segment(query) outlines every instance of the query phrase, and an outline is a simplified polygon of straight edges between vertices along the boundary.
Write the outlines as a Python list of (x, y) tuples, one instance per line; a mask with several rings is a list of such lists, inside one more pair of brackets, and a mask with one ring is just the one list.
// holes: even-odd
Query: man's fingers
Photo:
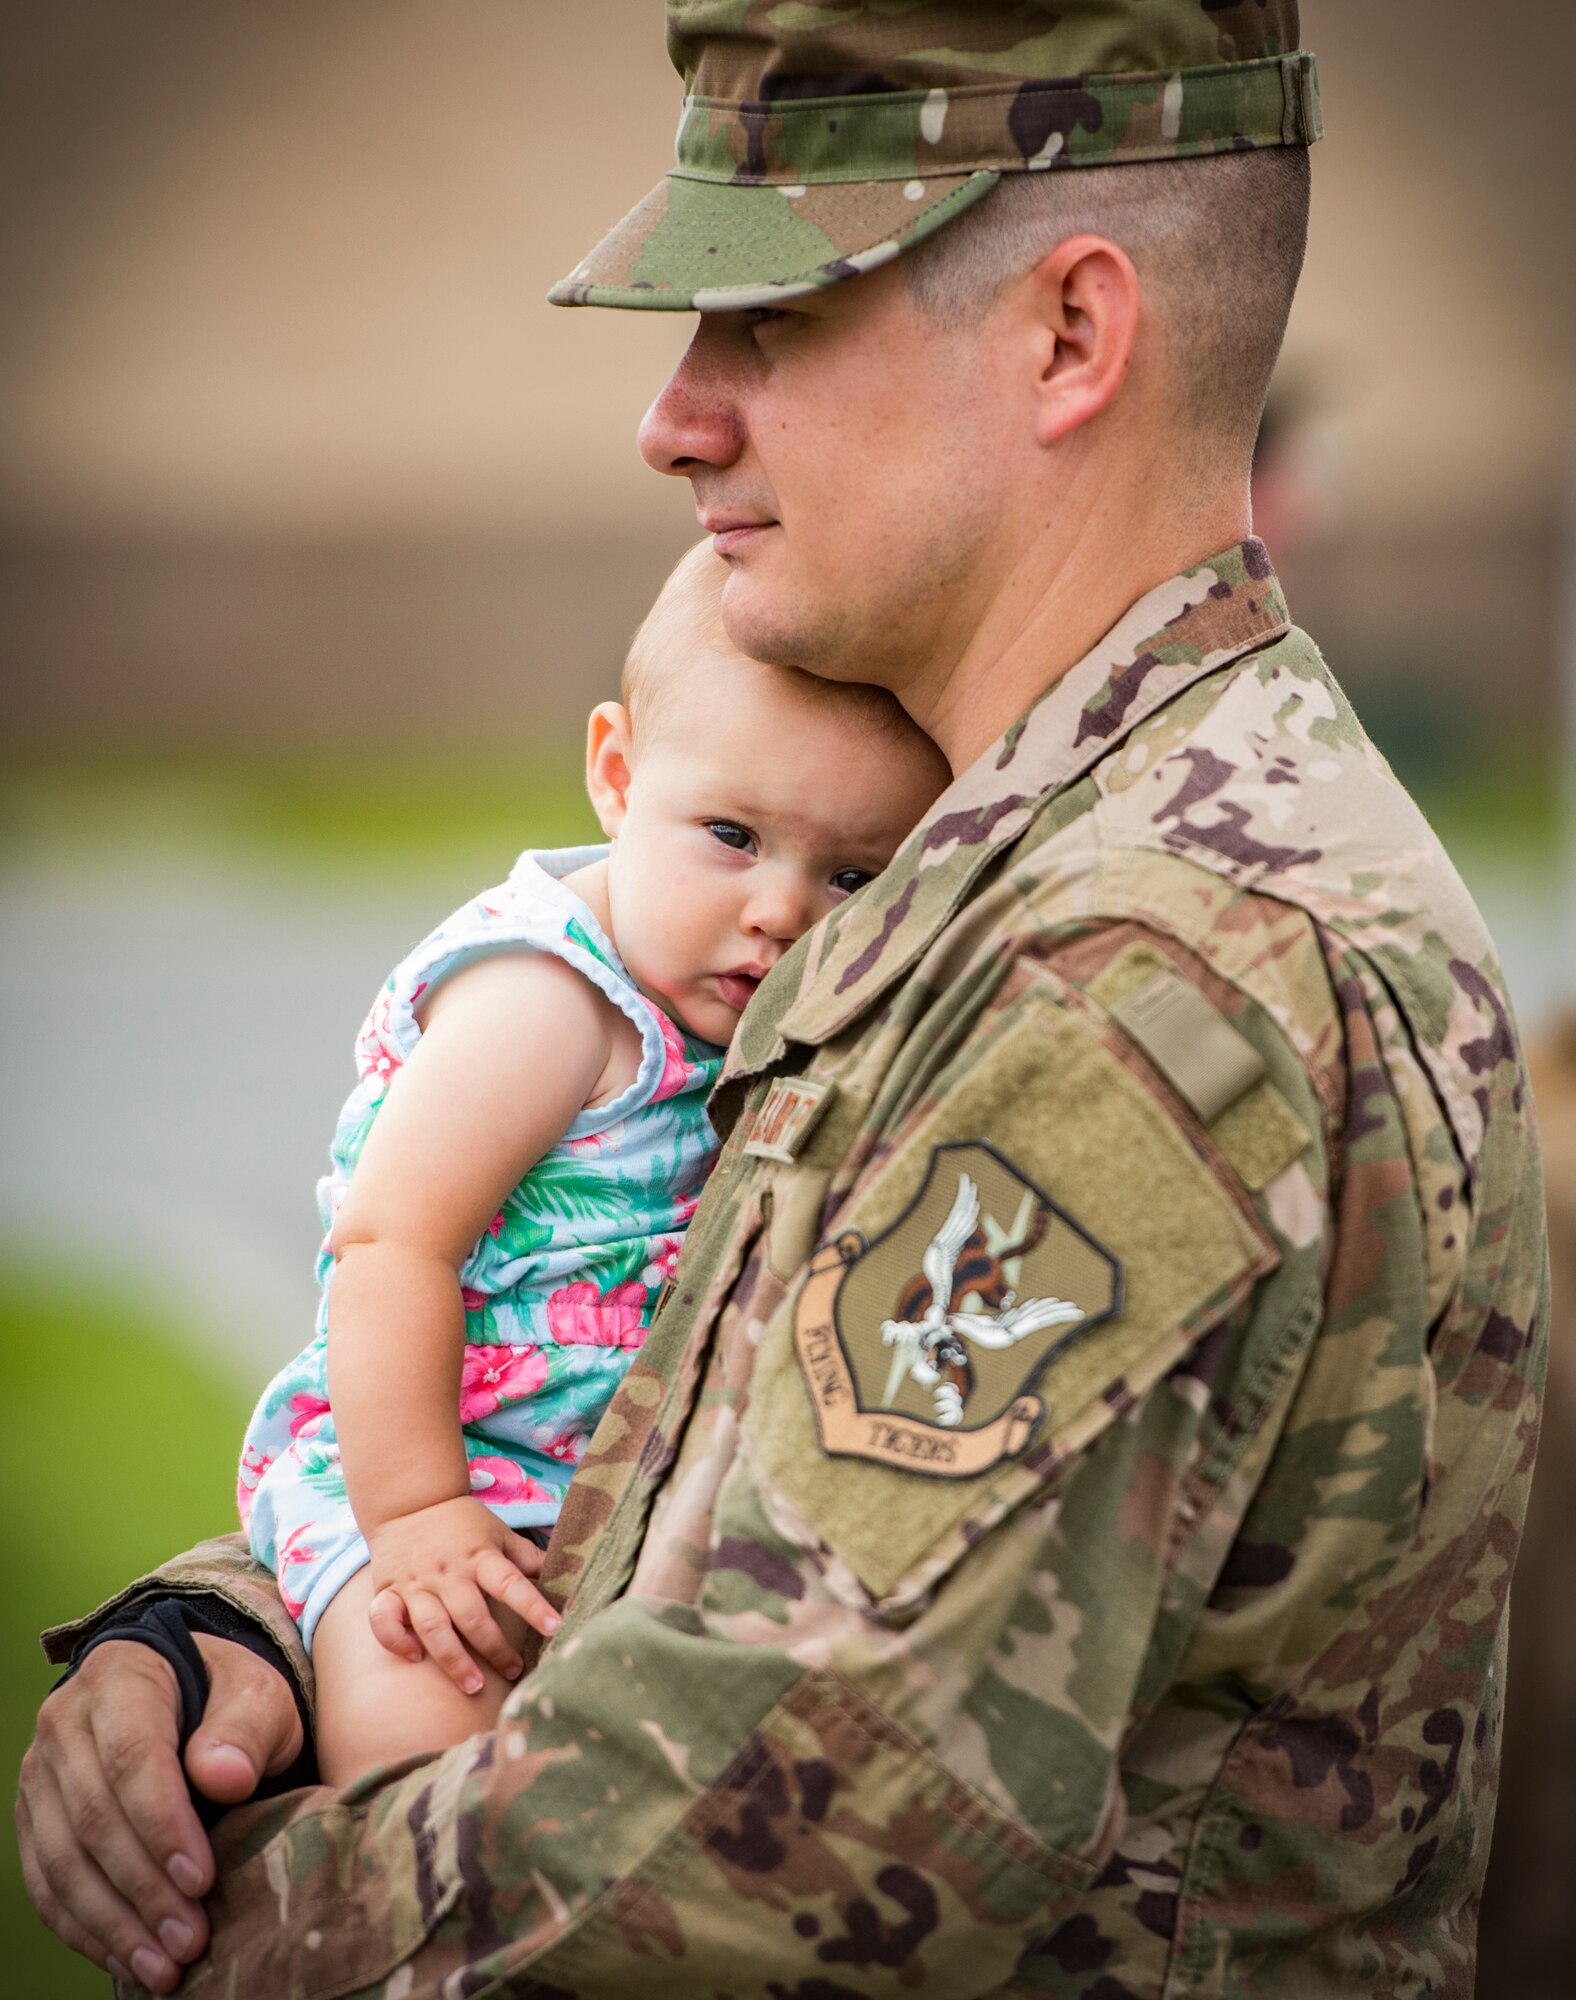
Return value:
[(182, 1763), (179, 1747), (179, 1696), (172, 1668), (156, 1651), (139, 1643), (114, 1641), (93, 1650), (74, 1678), (45, 1701), (37, 1741), (22, 1765), (17, 1821), (26, 1880), (44, 1919), (66, 1943), (108, 1970), (112, 1958), (145, 1988), (167, 1995), (205, 1947), (209, 1927), (197, 1898), (212, 1884), (212, 1852), (187, 1792), (186, 1776), (215, 1799), (234, 1800), (250, 1795), (262, 1773), (282, 1769), (300, 1752), (301, 1728), (289, 1687), (277, 1672), (242, 1646), (198, 1637), (212, 1683), (207, 1711)]
[(374, 1596), (368, 1610), (369, 1623), (375, 1637), (389, 1652), (414, 1664), (419, 1663), (423, 1657), (423, 1649), (410, 1627), (405, 1606), (397, 1591), (385, 1587)]
[[(171, 1668), (149, 1647), (133, 1646), (122, 1671), (153, 1673), (168, 1681), (169, 1727), (148, 1728), (144, 1711), (100, 1699), (89, 1711), (81, 1753), (64, 1746), (57, 1770), (65, 1797), (72, 1800), (77, 1833), (118, 1889), (134, 1903), (152, 1929), (169, 1917), (202, 1929), (201, 1910), (192, 1899), (206, 1892), (211, 1875), (211, 1855), (206, 1835), (190, 1800), (178, 1750), (178, 1697)], [(85, 1668), (111, 1647), (92, 1654)]]
[[(69, 1801), (69, 1818), (76, 1848), (91, 1857), (109, 1890), (135, 1913), (141, 1925), (175, 1957), (185, 1963), (200, 1954), (208, 1930), (202, 1906), (180, 1888), (175, 1875), (184, 1875), (187, 1883), (202, 1881), (208, 1848), (187, 1796), (185, 1779), (172, 1742), (137, 1739), (120, 1734), (104, 1711), (93, 1714), (92, 1754), (60, 1765), (57, 1774), (61, 1802)], [(108, 1946), (129, 1963), (129, 1954), (110, 1938)]]
[(407, 1610), (413, 1628), (426, 1652), (463, 1693), (479, 1693), (484, 1685), (484, 1679), (474, 1660), (456, 1635), (451, 1619), (443, 1603), (431, 1591), (415, 1591), (407, 1602)]
[(545, 1637), (556, 1631), (561, 1621), (560, 1615), (537, 1588), (523, 1576), (506, 1555), (500, 1551), (496, 1556), (478, 1564), (477, 1581), (486, 1593), (515, 1612), (525, 1623)]
[(25, 1821), (35, 1854), (34, 1875), (48, 1885), (52, 1925), (67, 1919), (101, 1943), (100, 1959), (111, 1950), (129, 1964), (133, 1951), (156, 1949), (161, 1925), (188, 1958), (201, 1950), (207, 1924), (195, 1900), (212, 1868), (208, 1843), (191, 1805), (177, 1754), (179, 1699), (172, 1669), (155, 1651), (139, 1643), (116, 1641), (93, 1650), (74, 1678), (48, 1698), (39, 1717), (37, 1742), (24, 1761), (19, 1794), (19, 1829)]
[[(180, 1966), (124, 1896), (119, 1893), (81, 1843), (50, 1771), (34, 1772), (18, 1809), (18, 1830), (25, 1883), (43, 1919), (67, 1945), (106, 1970), (111, 1956), (132, 1969), (143, 1984), (160, 1993), (171, 1993), (180, 1975)], [(189, 1944), (184, 1928), (169, 1932), (173, 1942)]]
[(197, 1635), (196, 1642), (209, 1671), (210, 1693), (201, 1723), (185, 1748), (185, 1766), (193, 1784), (205, 1795), (223, 1803), (235, 1803), (249, 1797), (263, 1777), (287, 1769), (302, 1749), (302, 1728), (293, 1695), (283, 1675), (246, 1648), (232, 1641)]

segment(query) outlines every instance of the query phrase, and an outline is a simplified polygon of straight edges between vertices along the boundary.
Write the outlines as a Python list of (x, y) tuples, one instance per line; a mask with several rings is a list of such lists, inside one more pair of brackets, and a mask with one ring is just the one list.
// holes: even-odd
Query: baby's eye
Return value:
[(735, 851), (748, 852), (754, 847), (753, 838), (748, 829), (735, 823), (724, 821), (707, 822), (707, 829), (721, 844)]
[(841, 894), (851, 895), (874, 877), (872, 871), (852, 867), (838, 871), (831, 879), (831, 886)]

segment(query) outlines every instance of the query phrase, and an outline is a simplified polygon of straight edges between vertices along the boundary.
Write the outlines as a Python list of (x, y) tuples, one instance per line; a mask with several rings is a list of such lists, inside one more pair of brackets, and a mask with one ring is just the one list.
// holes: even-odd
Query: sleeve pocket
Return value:
[[(1207, 1133), (1103, 1014), (1047, 976), (1020, 990), (856, 1186), (830, 1234), (777, 1311), (763, 1339), (745, 1429), (767, 1508), (838, 1558), (865, 1595), (895, 1613), (933, 1584), (982, 1533), (1042, 1486), (1188, 1353), (1279, 1260), (1276, 1249)], [(1082, 1308), (1073, 1323), (1055, 1324), (1054, 1308), (1064, 1297)], [(1114, 1282), (1101, 1293), (1098, 1262), (1114, 1266)], [(952, 1280), (951, 1297), (938, 1307), (935, 1282)], [(1039, 1229), (1032, 1251), (1005, 1258)], [(902, 1373), (898, 1351), (919, 1364)]]

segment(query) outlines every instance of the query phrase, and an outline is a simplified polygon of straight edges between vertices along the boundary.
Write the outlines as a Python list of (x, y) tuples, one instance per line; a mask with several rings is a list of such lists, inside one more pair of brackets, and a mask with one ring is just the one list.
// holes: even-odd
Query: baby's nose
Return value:
[(790, 878), (779, 877), (774, 880), (757, 884), (747, 912), (747, 925), (759, 936), (763, 953), (770, 949), (772, 962), (816, 920), (813, 894), (806, 886)]

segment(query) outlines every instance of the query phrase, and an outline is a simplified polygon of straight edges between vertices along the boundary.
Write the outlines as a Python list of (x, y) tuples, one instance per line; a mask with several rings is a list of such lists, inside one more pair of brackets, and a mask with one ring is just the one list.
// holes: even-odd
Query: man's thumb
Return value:
[(200, 1793), (230, 1805), (248, 1798), (265, 1776), (287, 1768), (302, 1749), (302, 1731), (294, 1699), (282, 1675), (241, 1645), (206, 1635), (195, 1635), (210, 1677), (210, 1693), (202, 1720), (185, 1747), (184, 1762), (190, 1780)]

